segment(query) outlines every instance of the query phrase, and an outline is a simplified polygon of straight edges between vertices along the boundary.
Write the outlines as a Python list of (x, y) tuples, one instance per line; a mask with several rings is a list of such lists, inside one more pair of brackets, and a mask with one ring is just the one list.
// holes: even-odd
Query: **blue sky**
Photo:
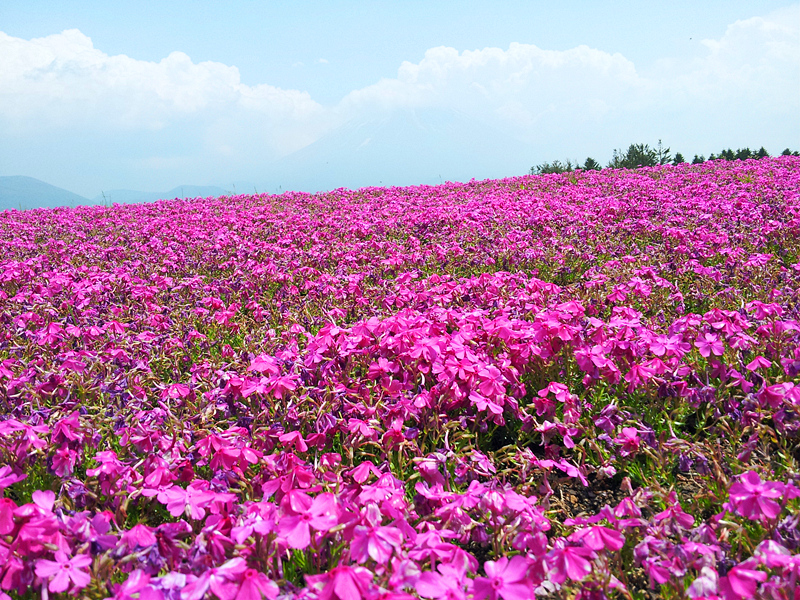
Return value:
[(546, 160), (592, 156), (606, 163), (613, 149), (633, 142), (664, 143), (686, 154), (713, 152), (728, 146), (765, 146), (773, 153), (800, 144), (800, 4), (779, 1), (637, 2), (256, 2), (123, 2), (2, 0), (0, 16), (0, 175), (29, 175), (89, 197), (109, 189), (167, 190), (178, 185), (255, 185), (266, 191), (386, 184), (432, 183), (438, 180), (523, 174), (531, 165)]

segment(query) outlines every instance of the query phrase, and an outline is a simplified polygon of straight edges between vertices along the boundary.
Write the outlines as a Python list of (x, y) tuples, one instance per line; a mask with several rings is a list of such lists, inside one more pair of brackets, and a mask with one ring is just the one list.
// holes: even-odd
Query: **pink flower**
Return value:
[(695, 345), (699, 350), (700, 354), (705, 357), (709, 357), (712, 353), (717, 356), (721, 356), (724, 352), (724, 346), (717, 336), (706, 332), (702, 337), (698, 337), (695, 341)]
[(718, 589), (718, 575), (715, 570), (707, 566), (703, 566), (700, 571), (700, 575), (694, 580), (687, 590), (687, 595), (691, 598), (704, 598), (715, 594)]
[(262, 596), (270, 600), (276, 598), (279, 592), (278, 586), (263, 574), (249, 567), (242, 575), (239, 588), (234, 600), (261, 600)]
[(28, 474), (17, 474), (12, 471), (11, 467), (7, 466), (0, 467), (0, 493), (6, 488), (26, 478)]
[(157, 538), (148, 526), (141, 524), (137, 524), (123, 534), (120, 539), (121, 543), (125, 545), (131, 551), (137, 548), (146, 548), (156, 544)]
[(421, 574), (419, 579), (416, 584), (416, 590), (421, 597), (429, 598), (451, 600), (463, 600), (467, 597), (464, 590), (465, 582), (465, 571), (449, 563), (444, 563), (439, 565), (438, 572), (425, 572)]
[(308, 447), (301, 433), (297, 431), (292, 431), (279, 436), (279, 441), (289, 447), (294, 446), (298, 452), (307, 452)]
[(730, 490), (730, 502), (728, 506), (736, 512), (751, 520), (774, 519), (781, 513), (781, 505), (773, 499), (780, 499), (784, 494), (786, 486), (778, 482), (762, 481), (756, 471), (750, 471), (741, 475), (738, 482), (731, 485)]
[(603, 526), (593, 526), (584, 529), (578, 530), (570, 536), (570, 541), (582, 541), (585, 546), (595, 551), (599, 552), (607, 550), (618, 551), (625, 545), (625, 537), (619, 532)]
[(620, 436), (614, 439), (614, 442), (620, 446), (620, 454), (624, 457), (632, 454), (638, 451), (641, 439), (636, 428), (626, 427), (622, 429)]
[(92, 557), (82, 554), (69, 558), (65, 552), (58, 550), (55, 554), (55, 561), (41, 559), (36, 562), (35, 572), (38, 577), (51, 579), (48, 587), (49, 591), (58, 593), (66, 591), (72, 581), (76, 589), (81, 589), (87, 586), (91, 580), (90, 575), (80, 569), (89, 566), (92, 562)]
[(17, 507), (13, 500), (6, 498), (0, 498), (0, 535), (6, 535), (12, 532), (15, 526), (14, 521), (14, 511)]
[(363, 567), (338, 566), (330, 571), (321, 575), (305, 576), (309, 585), (320, 589), (317, 600), (359, 600), (363, 597), (367, 597), (368, 591), (372, 584), (372, 573)]
[(676, 524), (686, 529), (690, 528), (694, 524), (695, 518), (691, 515), (683, 511), (682, 507), (678, 502), (676, 493), (671, 491), (667, 499), (671, 504), (663, 511), (655, 515), (655, 521), (666, 521), (672, 525)]
[(499, 415), (503, 413), (503, 409), (502, 405), (498, 404), (491, 399), (487, 398), (476, 392), (470, 394), (469, 398), (478, 410), (482, 412), (487, 411), (494, 415)]
[(489, 398), (497, 396), (501, 396), (505, 393), (504, 380), (503, 375), (497, 367), (490, 365), (491, 366), (479, 368), (478, 374), (480, 381), (478, 386), (481, 394)]
[(754, 597), (759, 582), (764, 582), (767, 578), (767, 574), (763, 572), (755, 570), (741, 564), (728, 571), (727, 575), (719, 579), (719, 590), (725, 600), (738, 600)]
[(310, 543), (310, 531), (312, 527), (316, 530), (327, 531), (337, 523), (335, 498), (333, 494), (327, 493), (320, 494), (312, 500), (306, 493), (299, 490), (292, 490), (284, 498), (283, 505), (285, 516), (279, 521), (279, 534), (284, 537), (292, 548), (305, 549)]
[(191, 483), (185, 490), (177, 486), (173, 486), (165, 490), (164, 494), (167, 500), (167, 509), (173, 517), (180, 517), (188, 508), (190, 517), (197, 520), (205, 518), (205, 508), (209, 506), (216, 498), (216, 494), (212, 491), (203, 489), (208, 483), (200, 479)]
[(522, 556), (515, 556), (510, 560), (504, 557), (494, 561), (486, 561), (483, 566), (488, 577), (477, 577), (474, 581), (474, 600), (480, 600), (487, 598), (494, 600), (499, 597), (505, 600), (525, 600), (532, 597), (532, 590), (530, 584), (526, 580), (528, 568), (528, 561)]
[(402, 544), (403, 538), (402, 532), (398, 528), (389, 526), (367, 527), (359, 525), (354, 530), (351, 546), (351, 555), (357, 562), (362, 563), (371, 557), (377, 564), (387, 564), (394, 549), (399, 549)]
[(32, 499), (35, 505), (47, 512), (51, 512), (55, 503), (55, 493), (50, 490), (37, 490), (32, 493)]
[(591, 573), (592, 567), (591, 559), (594, 559), (595, 555), (594, 551), (587, 547), (579, 546), (558, 546), (552, 549), (548, 554), (547, 562), (551, 570), (550, 579), (557, 584), (562, 584), (568, 578), (574, 581), (580, 581)]
[(762, 356), (758, 356), (745, 366), (749, 371), (755, 371), (761, 368), (770, 368), (772, 363), (768, 360)]
[(128, 577), (122, 584), (117, 586), (114, 593), (114, 600), (132, 600), (135, 594), (140, 593), (140, 599), (142, 596), (141, 592), (147, 587), (150, 581), (150, 575), (141, 570), (137, 569), (131, 573)]

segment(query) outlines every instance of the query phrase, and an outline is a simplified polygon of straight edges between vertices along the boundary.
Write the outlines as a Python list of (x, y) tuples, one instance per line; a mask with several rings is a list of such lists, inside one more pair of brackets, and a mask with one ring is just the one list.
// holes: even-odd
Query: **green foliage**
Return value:
[(578, 167), (577, 162), (574, 165), (571, 160), (567, 159), (566, 161), (562, 162), (558, 160), (555, 160), (551, 162), (545, 162), (531, 168), (530, 173), (533, 174), (547, 174), (571, 172)]
[(669, 147), (664, 147), (660, 138), (655, 149), (656, 159), (658, 165), (662, 165), (670, 163), (672, 160)]
[(730, 148), (724, 149), (717, 155), (711, 154), (708, 160), (721, 159), (730, 161), (737, 160), (759, 159), (769, 157), (769, 154), (763, 146), (759, 150), (753, 151), (748, 147), (738, 149), (734, 151)]
[[(648, 144), (641, 143), (630, 145), (627, 150), (615, 149), (607, 167), (617, 169), (627, 168), (631, 169), (669, 164), (677, 165), (687, 162), (685, 157), (679, 152), (672, 156), (669, 147), (664, 146), (659, 138), (656, 146), (651, 148)], [(571, 172), (578, 169), (586, 171), (595, 170), (601, 170), (602, 166), (593, 157), (587, 157), (583, 164), (568, 159), (565, 161), (555, 160), (551, 162), (544, 162), (531, 168), (529, 173), (534, 175)], [(737, 160), (758, 159), (771, 156), (763, 146), (755, 152), (748, 147), (740, 148), (735, 151), (730, 148), (724, 149), (718, 154), (710, 153), (708, 160), (714, 160), (721, 159), (730, 161)], [(707, 159), (701, 154), (695, 154), (690, 164), (703, 164)], [(800, 152), (785, 148), (781, 154), (785, 156), (800, 156)]]
[(662, 156), (659, 155), (659, 150), (652, 148), (647, 144), (640, 143), (638, 144), (631, 144), (627, 150), (615, 149), (613, 152), (612, 160), (608, 163), (608, 167), (616, 169), (627, 168), (649, 167), (657, 165)]
[(602, 168), (601, 164), (591, 157), (587, 157), (582, 168), (587, 171), (592, 170), (601, 170)]

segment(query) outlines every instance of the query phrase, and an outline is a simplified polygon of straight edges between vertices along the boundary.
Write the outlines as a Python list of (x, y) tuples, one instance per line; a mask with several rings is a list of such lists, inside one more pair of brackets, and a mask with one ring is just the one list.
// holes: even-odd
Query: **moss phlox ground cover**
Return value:
[(535, 176), (434, 186), (163, 201), (153, 204), (0, 213), (0, 598), (72, 596), (129, 600), (388, 599), (664, 598), (794, 598), (799, 592), (800, 550), (800, 384), (800, 158), (768, 159)]

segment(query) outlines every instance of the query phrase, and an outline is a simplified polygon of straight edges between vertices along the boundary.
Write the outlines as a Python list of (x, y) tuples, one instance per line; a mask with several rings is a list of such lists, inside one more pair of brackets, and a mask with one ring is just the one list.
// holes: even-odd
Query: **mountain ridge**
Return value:
[(218, 186), (206, 186), (188, 185), (178, 186), (166, 192), (144, 192), (133, 190), (112, 190), (100, 194), (90, 199), (32, 177), (16, 175), (0, 177), (0, 211), (9, 210), (28, 210), (38, 208), (70, 207), (95, 205), (145, 203), (153, 202), (162, 199), (205, 197), (217, 197), (232, 193)]

